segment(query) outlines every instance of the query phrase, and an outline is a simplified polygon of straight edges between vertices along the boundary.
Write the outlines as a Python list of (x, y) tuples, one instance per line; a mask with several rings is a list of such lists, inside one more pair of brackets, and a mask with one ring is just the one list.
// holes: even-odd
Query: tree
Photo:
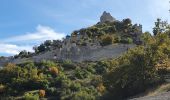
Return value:
[(46, 51), (46, 46), (44, 44), (40, 44), (42, 45), (38, 46), (38, 51), (39, 53), (42, 52)]
[(34, 46), (33, 49), (35, 53), (38, 53), (39, 51), (37, 46)]
[(132, 23), (131, 19), (127, 18), (128, 19), (123, 19), (123, 24), (126, 26), (131, 26), (132, 24)]
[(52, 45), (52, 41), (50, 40), (46, 40), (44, 43), (45, 46), (48, 47)]
[(25, 50), (24, 50), (20, 52), (18, 56), (22, 58), (24, 57), (28, 57), (29, 55), (27, 51)]
[(146, 32), (141, 35), (142, 42), (143, 40), (144, 45), (150, 44), (154, 42), (154, 38), (152, 36), (149, 32)]
[(50, 50), (51, 47), (53, 43), (51, 40), (46, 40), (44, 43), (46, 50)]
[(63, 47), (62, 46), (62, 41), (60, 40), (53, 40), (53, 46), (59, 48)]
[[(155, 67), (152, 66), (154, 65), (152, 61), (153, 60), (149, 60), (151, 55), (147, 54), (146, 54), (144, 46), (139, 46), (129, 51), (124, 55), (117, 59), (115, 59), (113, 60), (110, 68), (111, 68), (110, 70), (103, 79), (104, 79), (104, 84), (111, 95), (117, 99), (123, 99), (126, 97), (132, 96), (136, 94), (137, 93), (143, 92), (146, 88), (146, 87), (155, 82), (157, 82), (156, 70)], [(154, 57), (153, 59), (155, 59)]]
[(161, 33), (165, 31), (168, 27), (167, 21), (160, 21), (162, 20), (158, 18), (156, 22), (155, 23), (155, 28), (154, 26), (153, 31), (154, 35), (158, 35), (156, 34)]

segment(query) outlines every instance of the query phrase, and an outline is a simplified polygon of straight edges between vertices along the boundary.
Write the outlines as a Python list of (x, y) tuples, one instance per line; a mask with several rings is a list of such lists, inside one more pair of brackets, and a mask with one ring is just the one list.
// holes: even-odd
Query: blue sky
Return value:
[(20, 51), (25, 49), (32, 52), (32, 46), (37, 45), (41, 43), (47, 39), (62, 39), (65, 35), (69, 34), (74, 30), (90, 26), (98, 22), (101, 15), (104, 11), (110, 12), (112, 16), (119, 20), (126, 18), (131, 18), (134, 23), (143, 24), (143, 31), (151, 31), (155, 21), (158, 17), (164, 20), (170, 20), (170, 13), (167, 12), (170, 8), (169, 0), (0, 0), (0, 56), (5, 56), (17, 54)]

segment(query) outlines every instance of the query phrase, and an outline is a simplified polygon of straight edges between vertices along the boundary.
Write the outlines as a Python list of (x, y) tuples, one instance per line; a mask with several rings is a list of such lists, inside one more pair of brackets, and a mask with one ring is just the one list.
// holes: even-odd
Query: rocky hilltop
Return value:
[(34, 47), (35, 52), (31, 53), (26, 51), (22, 51), (17, 55), (13, 57), (1, 58), (0, 63), (0, 65), (2, 65), (9, 62), (16, 63), (20, 63), (28, 61), (38, 61), (38, 62), (42, 60), (58, 60), (56, 61), (70, 60), (74, 62), (91, 61), (98, 61), (100, 60), (113, 58), (117, 57), (128, 50), (129, 49), (141, 43), (140, 36), (142, 33), (142, 25), (138, 24), (132, 24), (130, 19), (123, 19), (122, 21), (118, 21), (114, 18), (111, 15), (111, 14), (104, 11), (101, 17), (100, 18), (100, 22), (97, 23), (97, 24), (87, 28), (83, 28), (72, 32), (71, 35), (67, 35), (63, 40), (52, 40), (54, 41), (48, 40), (44, 42), (44, 43), (37, 47)]
[(110, 13), (107, 13), (105, 10), (100, 18), (100, 22), (103, 23), (108, 22), (112, 22), (116, 21), (116, 19), (112, 17)]

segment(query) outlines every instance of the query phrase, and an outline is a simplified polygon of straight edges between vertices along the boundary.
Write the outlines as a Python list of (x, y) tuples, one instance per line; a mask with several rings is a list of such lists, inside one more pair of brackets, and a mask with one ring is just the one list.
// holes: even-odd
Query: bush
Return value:
[(70, 86), (70, 89), (73, 91), (79, 91), (81, 88), (81, 84), (77, 82), (72, 82)]
[(125, 37), (121, 39), (120, 42), (126, 44), (132, 44), (133, 43), (133, 39), (128, 37), (129, 38), (125, 38)]
[(12, 63), (8, 63), (5, 67), (5, 68), (7, 71), (11, 71), (15, 69), (13, 68), (16, 68), (16, 65)]
[[(145, 51), (143, 46), (140, 46), (129, 51), (124, 55), (117, 59), (116, 60), (117, 65), (113, 63), (112, 68), (107, 74), (104, 78), (105, 86), (106, 86), (108, 91), (112, 94), (113, 97), (118, 97), (119, 99), (123, 99), (127, 97), (135, 95), (138, 93), (142, 92), (152, 84), (156, 83), (160, 81), (159, 79), (160, 79), (155, 67), (151, 65), (153, 62), (147, 60), (149, 59), (153, 59), (152, 57), (150, 58), (150, 55), (148, 54), (145, 55)], [(112, 61), (115, 62), (115, 60)]]
[(121, 37), (120, 36), (116, 36), (114, 42), (116, 43), (120, 43), (121, 39)]
[(105, 91), (105, 85), (104, 87), (103, 83), (99, 83), (97, 87), (97, 89), (102, 95)]
[(44, 66), (48, 68), (57, 66), (57, 64), (52, 61), (47, 60), (43, 60), (41, 63), (41, 66)]
[(57, 94), (57, 89), (55, 87), (51, 87), (46, 90), (47, 91), (47, 95), (48, 95), (52, 96)]
[(36, 91), (33, 91), (25, 93), (23, 99), (26, 100), (39, 100), (39, 97)]
[(6, 88), (7, 87), (2, 84), (0, 84), (0, 93), (4, 93), (6, 89)]
[(73, 96), (71, 100), (96, 100), (96, 97), (93, 95), (92, 94), (88, 94), (88, 92), (86, 91), (80, 91), (75, 94)]
[(95, 67), (90, 65), (87, 67), (87, 71), (93, 74), (97, 73), (96, 72), (95, 68), (93, 68)]
[(59, 72), (58, 68), (54, 67), (50, 67), (52, 68), (49, 68), (49, 72), (50, 71), (52, 75), (56, 76), (60, 73)]
[(101, 43), (99, 43), (103, 46), (109, 45), (113, 43), (113, 39), (114, 40), (112, 36), (108, 35), (104, 35), (101, 39)]
[(97, 74), (103, 74), (107, 72), (109, 67), (109, 66), (108, 62), (102, 61), (98, 62), (95, 66), (95, 69)]
[(25, 95), (24, 98), (24, 100), (39, 100), (39, 97), (36, 95)]
[(76, 68), (75, 75), (75, 77), (79, 78), (77, 79), (82, 79), (87, 78), (90, 74), (87, 70), (78, 68)]
[(132, 44), (133, 43), (133, 39), (131, 38), (127, 38), (127, 42), (128, 44)]
[(41, 98), (45, 97), (46, 92), (44, 91), (46, 90), (39, 90), (39, 97)]
[(65, 69), (75, 69), (76, 67), (74, 63), (70, 60), (66, 60), (62, 63), (62, 67)]

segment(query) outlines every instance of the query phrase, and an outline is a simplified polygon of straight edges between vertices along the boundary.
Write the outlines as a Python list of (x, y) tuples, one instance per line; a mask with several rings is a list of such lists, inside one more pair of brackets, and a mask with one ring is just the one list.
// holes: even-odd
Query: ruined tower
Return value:
[(107, 13), (105, 10), (100, 18), (100, 23), (108, 22), (112, 22), (117, 20), (116, 19), (112, 17), (110, 13)]

